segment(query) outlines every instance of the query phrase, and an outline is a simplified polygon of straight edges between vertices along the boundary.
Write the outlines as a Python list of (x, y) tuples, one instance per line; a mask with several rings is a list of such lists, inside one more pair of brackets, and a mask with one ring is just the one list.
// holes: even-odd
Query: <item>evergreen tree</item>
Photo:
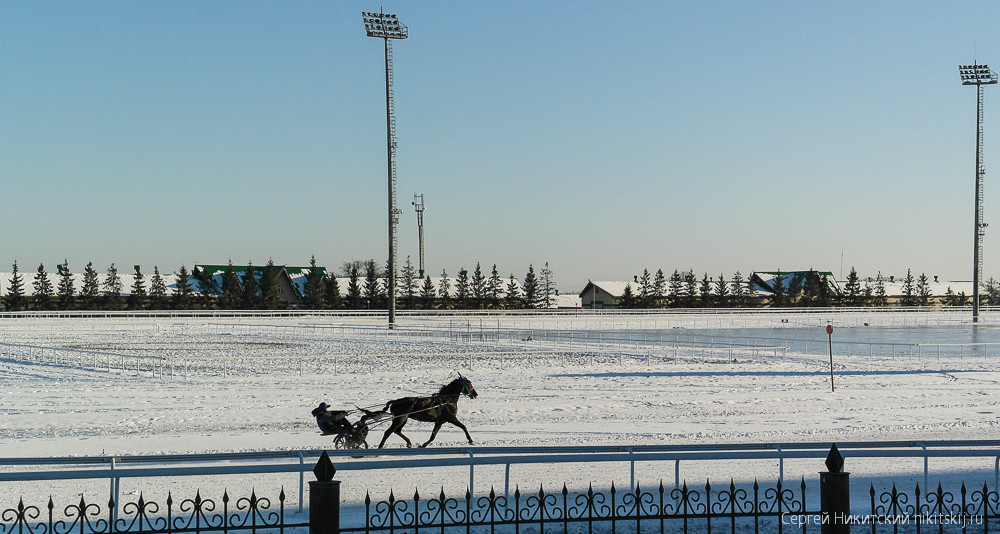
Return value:
[(554, 279), (554, 274), (550, 267), (548, 262), (545, 262), (544, 267), (539, 271), (540, 279), (539, 289), (540, 291), (540, 299), (539, 306), (547, 309), (554, 307), (555, 284)]
[(793, 273), (788, 278), (788, 286), (786, 289), (785, 299), (787, 306), (794, 306), (798, 305), (803, 292), (803, 285), (801, 279)]
[(860, 279), (853, 265), (845, 283), (843, 303), (847, 306), (852, 307), (856, 307), (860, 306), (863, 297)]
[(221, 286), (221, 292), (219, 300), (220, 309), (233, 310), (238, 308), (242, 297), (242, 287), (231, 259), (222, 275)]
[(430, 310), (434, 308), (435, 291), (433, 283), (431, 280), (430, 276), (424, 277), (420, 295), (421, 309)]
[(240, 299), (240, 308), (248, 310), (259, 309), (260, 298), (259, 291), (259, 283), (257, 276), (256, 269), (250, 260), (241, 278), (243, 289)]
[(331, 275), (327, 277), (325, 286), (326, 288), (326, 294), (325, 299), (328, 308), (338, 310), (343, 308), (344, 304), (337, 276)]
[(787, 305), (784, 283), (783, 282), (783, 276), (779, 268), (774, 278), (772, 284), (772, 294), (770, 297), (770, 307), (774, 308), (783, 307)]
[(471, 280), (471, 290), (473, 305), (474, 308), (479, 309), (485, 308), (486, 292), (486, 278), (482, 271), (480, 263), (478, 261)]
[(638, 305), (638, 301), (633, 291), (630, 283), (627, 283), (620, 298), (619, 305), (620, 309), (630, 309), (634, 308)]
[(367, 309), (381, 309), (379, 299), (381, 294), (378, 277), (377, 267), (373, 259), (366, 261), (365, 268), (364, 297), (367, 301)]
[(182, 264), (179, 272), (175, 273), (175, 281), (176, 289), (174, 294), (175, 308), (181, 310), (185, 310), (190, 309), (193, 300), (194, 292), (190, 280), (190, 274), (185, 265)]
[(949, 285), (943, 297), (943, 305), (948, 306), (962, 306), (958, 302), (958, 294), (957, 296)]
[(664, 304), (664, 300), (666, 293), (667, 284), (664, 272), (663, 272), (662, 268), (658, 269), (654, 278), (653, 287), (653, 307), (658, 308), (662, 308)]
[(904, 279), (902, 288), (901, 289), (901, 296), (900, 303), (904, 306), (913, 306), (917, 304), (915, 281), (910, 269), (907, 270), (907, 275)]
[(201, 300), (202, 308), (208, 310), (214, 308), (215, 298), (219, 294), (219, 289), (215, 280), (213, 273), (204, 268), (200, 269), (196, 266), (193, 272), (193, 276), (198, 283), (198, 294)]
[(928, 278), (925, 273), (921, 273), (917, 280), (916, 291), (916, 303), (921, 306), (926, 306), (930, 305), (930, 300), (932, 296)]
[(349, 272), (349, 278), (348, 295), (350, 307), (352, 309), (361, 309), (362, 298), (359, 277), (360, 279), (359, 269), (353, 266)]
[(134, 279), (133, 282), (128, 299), (128, 305), (131, 310), (141, 310), (145, 308), (147, 296), (144, 279), (139, 266), (136, 266)]
[(9, 280), (10, 285), (8, 291), (6, 299), (7, 309), (11, 311), (21, 311), (25, 304), (26, 298), (24, 292), (24, 281), (19, 272), (18, 265), (16, 259), (12, 265), (12, 276)]
[(501, 294), (503, 287), (503, 283), (498, 273), (496, 264), (493, 264), (491, 274), (487, 284), (486, 295), (488, 307), (495, 309), (501, 308)]
[(302, 306), (307, 309), (322, 309), (324, 306), (323, 297), (325, 286), (322, 274), (318, 268), (314, 255), (310, 260), (309, 272), (305, 280), (303, 300)]
[(741, 273), (738, 270), (734, 275), (730, 284), (731, 290), (731, 307), (744, 308), (749, 307), (750, 303), (750, 298), (749, 291), (743, 278)]
[(684, 280), (682, 275), (676, 268), (669, 279), (668, 288), (669, 306), (673, 308), (681, 307), (683, 303)]
[(69, 310), (73, 308), (75, 291), (73, 279), (68, 266), (68, 261), (64, 259), (64, 261), (58, 268), (60, 278), (58, 287), (59, 309), (65, 310)]
[(513, 274), (511, 272), (506, 288), (506, 292), (504, 298), (504, 307), (508, 309), (519, 309), (523, 307), (522, 297), (518, 283)]
[(443, 268), (438, 286), (438, 292), (440, 299), (440, 303), (439, 308), (443, 310), (451, 308), (451, 296), (450, 291), (451, 287), (449, 278), (445, 270)]
[(648, 268), (644, 268), (642, 274), (639, 278), (638, 286), (639, 290), (637, 302), (637, 307), (646, 308), (652, 307), (653, 293), (652, 279), (650, 274)]
[(400, 272), (401, 299), (403, 308), (412, 309), (416, 308), (416, 302), (417, 292), (419, 288), (417, 280), (418, 279), (416, 270), (412, 263), (409, 255), (407, 255), (404, 265)]
[(154, 266), (154, 272), (151, 278), (149, 294), (151, 308), (156, 309), (165, 309), (167, 302), (167, 295), (166, 284), (159, 271), (158, 266)]
[(708, 308), (712, 307), (712, 285), (711, 278), (705, 273), (699, 287), (700, 306), (704, 308)]
[(463, 268), (460, 268), (456, 282), (456, 291), (455, 295), (456, 307), (459, 309), (470, 309), (470, 286), (468, 274), (468, 271)]
[(723, 273), (720, 273), (720, 275), (715, 282), (715, 289), (716, 303), (717, 307), (725, 308), (731, 305), (729, 288)]
[(861, 306), (873, 306), (874, 295), (874, 291), (871, 282), (871, 278), (866, 278), (863, 285), (862, 293)]
[(48, 310), (51, 308), (53, 293), (53, 287), (44, 268), (44, 264), (40, 264), (37, 270), (33, 283), (34, 294), (33, 299), (34, 308), (38, 310)]
[(99, 275), (93, 267), (92, 261), (88, 263), (84, 270), (83, 283), (80, 293), (80, 299), (83, 310), (93, 310), (97, 308), (100, 288)]
[(524, 307), (530, 309), (538, 308), (541, 302), (541, 296), (539, 290), (538, 281), (534, 272), (533, 265), (529, 264), (529, 268), (527, 274), (525, 275), (521, 290), (523, 295)]
[(684, 284), (681, 294), (682, 306), (686, 308), (693, 308), (696, 306), (697, 292), (697, 279), (692, 270), (690, 270), (686, 273), (684, 273)]
[(107, 270), (105, 279), (103, 283), (103, 294), (105, 301), (105, 309), (112, 310), (119, 310), (123, 308), (124, 301), (121, 294), (123, 291), (123, 283), (114, 263), (112, 263)]
[(273, 259), (269, 259), (262, 271), (259, 286), (260, 290), (259, 307), (265, 310), (274, 310), (279, 308), (281, 304), (278, 292), (278, 271), (274, 264)]
[(880, 272), (878, 272), (875, 281), (875, 285), (873, 289), (872, 305), (878, 307), (885, 307), (888, 303), (888, 299), (885, 288), (884, 278), (882, 277)]

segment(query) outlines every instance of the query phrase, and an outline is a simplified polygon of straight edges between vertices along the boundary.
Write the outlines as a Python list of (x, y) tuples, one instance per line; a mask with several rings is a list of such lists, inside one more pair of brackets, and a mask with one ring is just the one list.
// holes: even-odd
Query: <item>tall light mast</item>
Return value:
[(422, 280), (425, 272), (424, 259), (424, 244), (423, 221), (423, 213), (424, 209), (423, 194), (414, 194), (414, 198), (413, 205), (417, 214), (419, 249), (419, 276)]
[(975, 164), (975, 210), (974, 233), (973, 284), (973, 323), (978, 322), (979, 316), (980, 299), (979, 295), (982, 266), (983, 249), (982, 244), (986, 226), (983, 222), (982, 216), (983, 206), (983, 184), (985, 173), (982, 162), (983, 146), (982, 142), (983, 126), (983, 96), (982, 85), (998, 84), (997, 74), (993, 73), (987, 65), (979, 65), (974, 62), (972, 65), (959, 65), (960, 75), (963, 85), (975, 85), (977, 89), (976, 151)]
[(395, 153), (397, 145), (395, 127), (393, 86), (392, 39), (405, 39), (408, 35), (407, 27), (399, 22), (395, 14), (363, 12), (363, 19), (367, 35), (384, 39), (387, 142), (388, 176), (388, 198), (389, 256), (387, 270), (388, 318), (389, 327), (392, 328), (395, 322), (396, 308), (395, 290), (396, 282), (396, 229), (401, 211), (396, 206), (396, 172)]

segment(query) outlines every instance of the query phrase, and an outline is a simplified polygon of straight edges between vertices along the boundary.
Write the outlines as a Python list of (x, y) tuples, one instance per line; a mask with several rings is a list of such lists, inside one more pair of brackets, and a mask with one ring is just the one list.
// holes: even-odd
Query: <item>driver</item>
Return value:
[(321, 402), (317, 408), (313, 409), (311, 413), (316, 419), (318, 425), (323, 433), (339, 433), (352, 430), (353, 426), (347, 418), (347, 411), (341, 410), (327, 410), (328, 406), (325, 402)]

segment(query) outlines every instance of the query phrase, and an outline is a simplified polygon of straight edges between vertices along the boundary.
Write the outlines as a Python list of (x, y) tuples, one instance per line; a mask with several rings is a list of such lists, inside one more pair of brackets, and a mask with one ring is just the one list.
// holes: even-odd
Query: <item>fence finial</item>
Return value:
[(828, 472), (833, 473), (841, 473), (844, 466), (844, 458), (840, 453), (835, 443), (833, 443), (825, 462)]
[(323, 482), (329, 482), (333, 480), (336, 470), (326, 451), (324, 449), (313, 471), (318, 481)]

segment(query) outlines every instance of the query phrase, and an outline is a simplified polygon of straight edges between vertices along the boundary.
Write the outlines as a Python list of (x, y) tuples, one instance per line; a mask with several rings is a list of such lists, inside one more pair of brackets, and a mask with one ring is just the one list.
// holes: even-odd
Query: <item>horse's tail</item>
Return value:
[(391, 400), (387, 402), (382, 410), (384, 412), (388, 411), (390, 409), (390, 405), (396, 401)]

